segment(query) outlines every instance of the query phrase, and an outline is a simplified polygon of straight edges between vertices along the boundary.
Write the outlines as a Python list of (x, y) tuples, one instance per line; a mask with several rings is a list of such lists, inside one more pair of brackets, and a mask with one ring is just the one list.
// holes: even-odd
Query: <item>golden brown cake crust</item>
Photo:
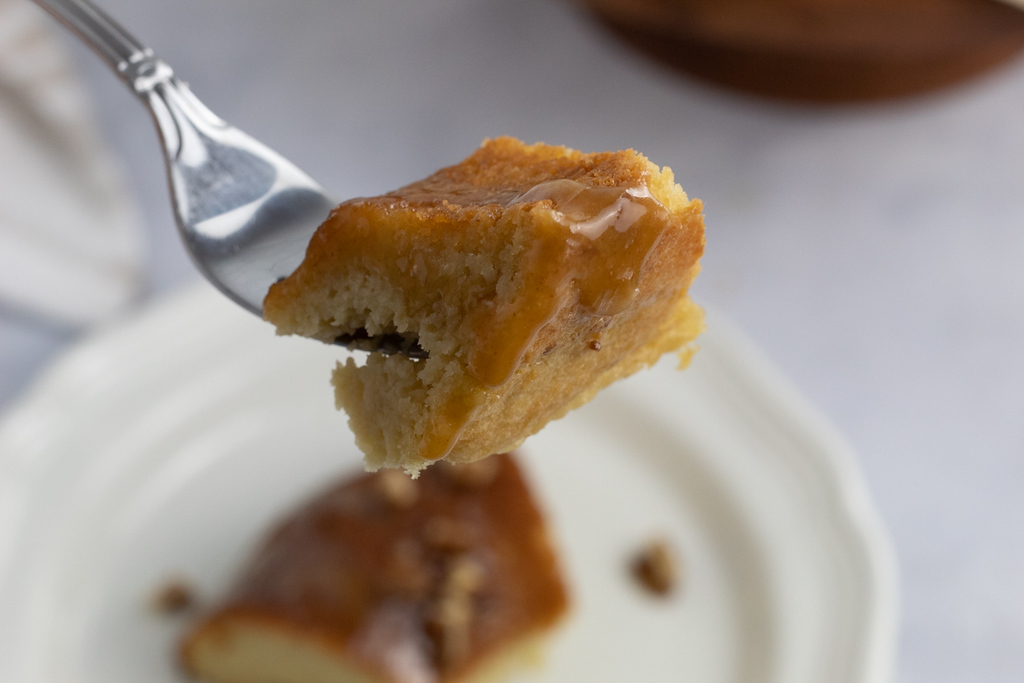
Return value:
[(414, 472), (439, 457), (462, 463), (514, 448), (543, 425), (588, 400), (603, 386), (692, 341), (702, 328), (701, 312), (686, 296), (705, 243), (700, 201), (688, 199), (671, 175), (632, 150), (591, 154), (544, 144), (526, 145), (509, 137), (489, 141), (461, 163), (384, 196), (352, 200), (339, 206), (312, 239), (305, 261), (292, 276), (270, 288), (263, 312), (282, 334), (300, 334), (327, 341), (358, 332), (414, 337), (431, 358), (418, 363), (402, 357), (371, 357), (363, 368), (350, 359), (333, 375), (338, 405), (344, 407), (369, 467), (400, 466)]
[[(271, 287), (264, 303), (265, 317), (280, 327), (289, 325), (293, 307), (316, 281), (330, 279), (337, 271), (338, 265), (360, 249), (365, 257), (382, 259), (399, 254), (413, 246), (401, 243), (406, 240), (417, 240), (425, 253), (442, 232), (466, 249), (483, 248), (479, 222), (495, 222), (509, 210), (509, 203), (546, 181), (565, 179), (596, 187), (650, 187), (658, 201), (672, 212), (685, 211), (686, 217), (700, 219), (702, 208), (700, 201), (690, 201), (675, 184), (670, 169), (660, 169), (633, 150), (587, 154), (569, 148), (543, 144), (525, 145), (514, 138), (502, 137), (485, 141), (479, 150), (458, 164), (440, 170), (424, 179), (377, 197), (352, 199), (338, 206), (313, 237), (304, 261), (296, 273)], [(686, 242), (677, 246), (679, 260), (696, 264), (704, 250), (703, 224), (686, 231)], [(407, 294), (414, 294), (421, 286), (414, 274), (406, 280)], [(401, 211), (401, 223), (396, 226), (391, 219)], [(417, 228), (410, 236), (404, 229), (411, 223)], [(325, 330), (321, 340), (334, 341)]]
[(380, 197), (361, 201), (390, 207), (394, 201), (406, 201), (411, 204), (429, 206), (431, 210), (447, 213), (454, 222), (487, 206), (502, 212), (509, 201), (541, 183), (555, 179), (570, 179), (589, 185), (607, 187), (633, 187), (645, 182), (651, 174), (653, 165), (633, 150), (587, 154), (566, 147), (542, 144), (526, 145), (513, 138), (502, 137), (485, 141), (481, 148), (459, 164), (442, 169), (428, 177)]
[[(203, 622), (183, 643), (183, 660), (192, 671), (202, 664), (199, 653), (236, 623), (254, 623), (295, 635), (343, 658), (349, 666), (384, 681), (459, 681), (507, 645), (552, 627), (567, 610), (567, 596), (542, 517), (512, 456), (502, 454), (472, 465), (433, 467), (415, 481), (396, 471), (367, 474), (337, 486), (310, 502), (277, 528), (262, 547), (223, 606)], [(446, 623), (444, 611), (461, 610), (462, 624)], [(399, 665), (394, 662), (394, 652), (406, 653)]]

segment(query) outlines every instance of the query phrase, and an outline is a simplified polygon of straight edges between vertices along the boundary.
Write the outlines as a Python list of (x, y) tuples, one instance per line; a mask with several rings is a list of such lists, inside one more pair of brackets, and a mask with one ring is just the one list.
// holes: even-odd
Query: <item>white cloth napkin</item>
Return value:
[(134, 301), (142, 286), (141, 237), (137, 217), (110, 152), (104, 146), (90, 112), (89, 101), (54, 33), (62, 28), (27, 0), (0, 0), (0, 307), (50, 319), (65, 325), (79, 326), (98, 321)]

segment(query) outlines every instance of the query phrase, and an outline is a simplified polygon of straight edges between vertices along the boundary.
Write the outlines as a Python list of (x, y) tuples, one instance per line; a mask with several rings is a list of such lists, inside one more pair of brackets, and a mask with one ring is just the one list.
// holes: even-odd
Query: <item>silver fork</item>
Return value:
[(314, 180), (276, 152), (218, 118), (197, 99), (171, 68), (89, 0), (35, 0), (96, 52), (149, 109), (156, 124), (164, 152), (174, 212), (181, 237), (196, 266), (211, 283), (243, 307), (261, 316), (264, 299), (271, 284), (291, 273), (299, 265), (313, 233), (337, 202)]

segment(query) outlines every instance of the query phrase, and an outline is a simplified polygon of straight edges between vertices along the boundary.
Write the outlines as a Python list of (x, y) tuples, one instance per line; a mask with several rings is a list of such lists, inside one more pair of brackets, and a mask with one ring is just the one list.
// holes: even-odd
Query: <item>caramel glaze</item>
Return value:
[[(639, 279), (649, 256), (672, 223), (669, 213), (651, 194), (645, 185), (627, 188), (595, 186), (566, 178), (541, 182), (525, 192), (506, 200), (507, 208), (529, 213), (534, 225), (533, 239), (519, 259), (519, 285), (512, 299), (490, 302), (471, 313), (469, 320), (475, 337), (468, 355), (468, 371), (485, 387), (499, 388), (512, 377), (539, 333), (566, 305), (578, 305), (581, 314), (602, 319), (623, 312), (637, 296)], [(428, 460), (445, 457), (475, 414), (477, 391), (470, 390), (452, 402), (427, 436), (423, 451)]]
[[(257, 620), (287, 629), (338, 652), (349, 663), (380, 679), (397, 683), (441, 683), (460, 680), (486, 658), (516, 640), (552, 626), (567, 610), (567, 596), (541, 515), (512, 456), (498, 455), (469, 466), (434, 466), (408, 485), (416, 486), (416, 496), (389, 499), (381, 477), (401, 475), (393, 470), (367, 474), (339, 485), (307, 504), (279, 527), (265, 543), (222, 609), (212, 616), (200, 632), (235, 619)], [(454, 559), (471, 560), (480, 573), (471, 595), (470, 616), (462, 650), (454, 656), (445, 655), (432, 623), (431, 611), (446, 569)], [(495, 470), (481, 480), (459, 475), (460, 467), (477, 467), (489, 462)]]
[(516, 297), (503, 305), (483, 309), (476, 322), (477, 341), (469, 357), (469, 369), (486, 386), (501, 386), (511, 377), (541, 328), (552, 320), (563, 305), (578, 303), (582, 313), (595, 317), (607, 317), (620, 313), (637, 297), (639, 280), (646, 260), (671, 222), (669, 213), (651, 194), (645, 186), (626, 188), (593, 186), (570, 179), (557, 179), (538, 184), (510, 201), (511, 206), (524, 205), (541, 228), (521, 263), (522, 284)]
[[(622, 312), (637, 297), (639, 280), (646, 260), (672, 222), (669, 213), (644, 186), (629, 188), (591, 186), (568, 178), (542, 182), (508, 201), (506, 206), (530, 213), (537, 229), (519, 262), (519, 288), (510, 300), (489, 302), (470, 314), (469, 322), (475, 337), (468, 355), (468, 370), (483, 386), (499, 388), (511, 378), (541, 329), (552, 321), (563, 306), (577, 304), (582, 314), (603, 319)], [(449, 453), (475, 414), (481, 392), (471, 389), (451, 399), (425, 436), (421, 450), (425, 459), (440, 459)]]

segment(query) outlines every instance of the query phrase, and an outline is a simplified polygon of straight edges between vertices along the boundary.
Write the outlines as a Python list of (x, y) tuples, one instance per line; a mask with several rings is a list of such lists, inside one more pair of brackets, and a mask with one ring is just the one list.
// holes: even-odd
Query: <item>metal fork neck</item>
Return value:
[(89, 0), (35, 0), (36, 4), (43, 8), (76, 34), (105, 61), (115, 73), (133, 92), (144, 98), (157, 84), (171, 80), (174, 74), (172, 69), (113, 19)]
[(174, 77), (174, 73), (170, 66), (154, 55), (151, 49), (146, 48), (144, 52), (139, 53), (131, 60), (118, 64), (117, 69), (122, 80), (139, 96), (144, 96), (153, 90), (156, 85), (170, 81)]
[(315, 181), (289, 161), (237, 129), (231, 127), (208, 110), (156, 55), (88, 0), (34, 0), (89, 45), (148, 108), (160, 132), (177, 224), (187, 249), (201, 272), (219, 289), (247, 309), (259, 315), (270, 284), (290, 274), (300, 263), (313, 233), (337, 202)]

